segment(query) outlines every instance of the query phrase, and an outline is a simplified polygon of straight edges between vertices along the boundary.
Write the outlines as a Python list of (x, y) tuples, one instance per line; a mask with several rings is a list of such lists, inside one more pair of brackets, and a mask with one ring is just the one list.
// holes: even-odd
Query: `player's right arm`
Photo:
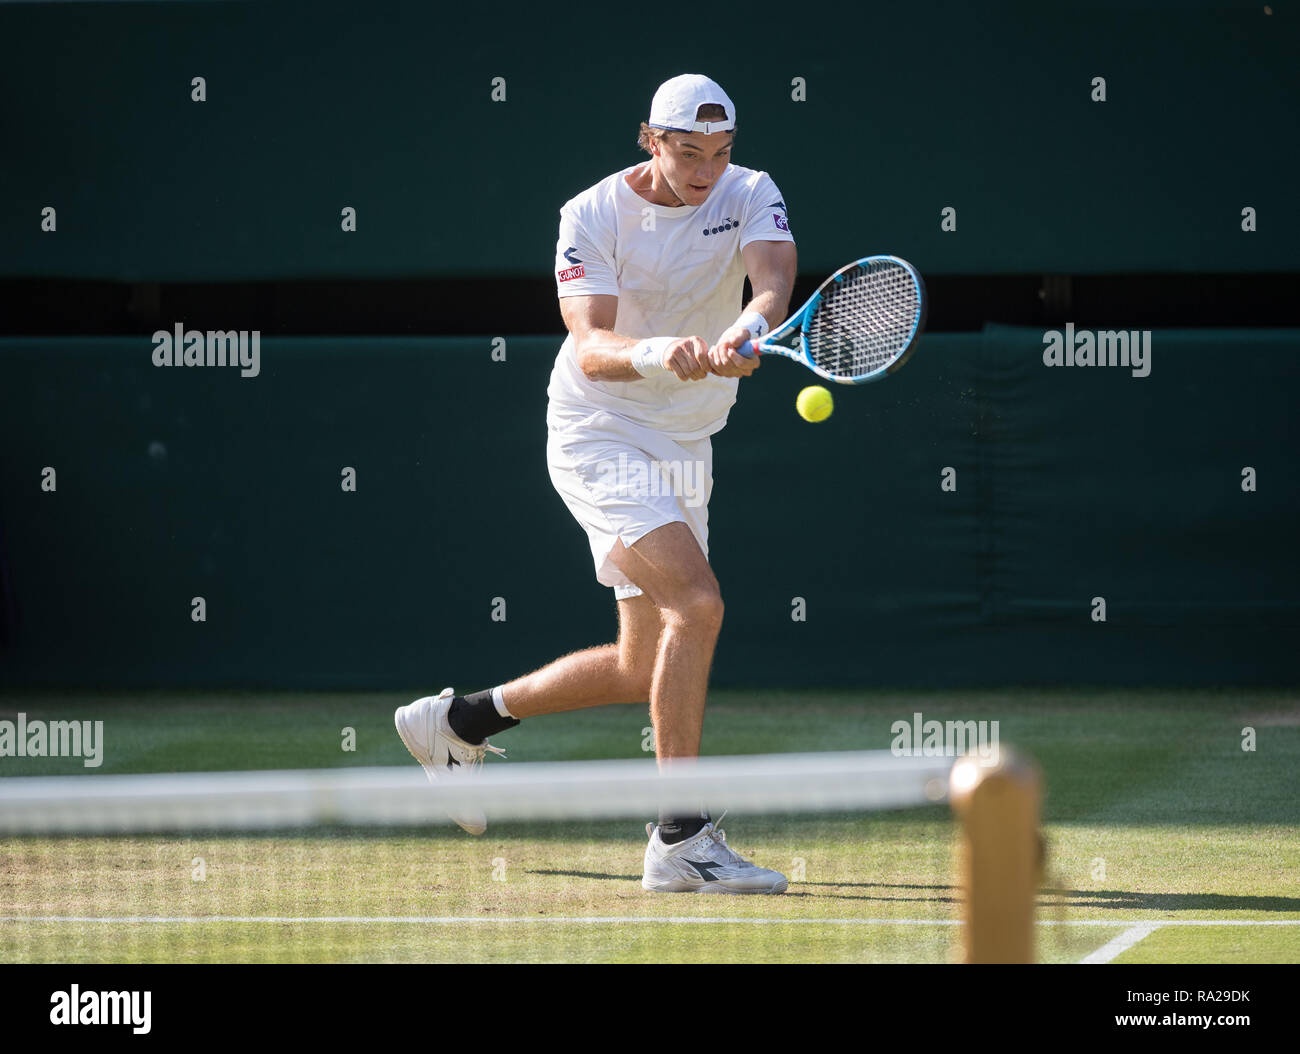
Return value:
[[(635, 357), (641, 354), (644, 368), (644, 352), (647, 342), (618, 334), (614, 330), (617, 313), (618, 297), (613, 295), (579, 295), (560, 298), (560, 308), (563, 320), (574, 341), (577, 362), (584, 375), (592, 380), (611, 381), (637, 381), (645, 376), (634, 364)], [(673, 339), (662, 351), (661, 364), (682, 380), (699, 380), (709, 375), (707, 343), (699, 336)]]

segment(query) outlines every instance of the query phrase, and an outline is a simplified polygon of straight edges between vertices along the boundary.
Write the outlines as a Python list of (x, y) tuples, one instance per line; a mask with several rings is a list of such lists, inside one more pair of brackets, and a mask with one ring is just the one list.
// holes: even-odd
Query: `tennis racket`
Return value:
[(741, 346), (738, 352), (749, 357), (762, 353), (776, 353), (800, 362), (822, 378), (839, 384), (862, 384), (880, 379), (900, 368), (909, 356), (924, 327), (926, 304), (925, 284), (914, 267), (902, 259), (887, 254), (862, 258), (833, 273), (791, 318), (764, 337)]

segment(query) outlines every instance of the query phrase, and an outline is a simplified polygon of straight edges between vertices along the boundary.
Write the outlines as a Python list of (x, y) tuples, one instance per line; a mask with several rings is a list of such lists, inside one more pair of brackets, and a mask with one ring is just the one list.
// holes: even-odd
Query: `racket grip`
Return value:
[(759, 342), (755, 340), (745, 341), (736, 351), (743, 356), (752, 358), (760, 356)]

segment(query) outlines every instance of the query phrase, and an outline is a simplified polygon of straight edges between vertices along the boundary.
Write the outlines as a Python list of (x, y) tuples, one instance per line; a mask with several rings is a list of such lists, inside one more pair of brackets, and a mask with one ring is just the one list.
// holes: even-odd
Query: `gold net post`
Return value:
[(1031, 963), (1035, 957), (1034, 911), (1041, 866), (1039, 831), (1041, 776), (1035, 763), (1003, 749), (992, 766), (975, 756), (964, 757), (954, 765), (950, 779), (950, 801), (961, 826), (957, 852), (957, 873), (963, 913), (963, 961), (967, 963)]

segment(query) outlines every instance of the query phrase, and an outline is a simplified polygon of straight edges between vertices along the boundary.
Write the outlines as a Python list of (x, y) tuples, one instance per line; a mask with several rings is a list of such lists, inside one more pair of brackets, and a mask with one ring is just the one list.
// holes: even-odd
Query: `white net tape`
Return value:
[(266, 829), (324, 824), (355, 825), (415, 825), (448, 822), (447, 810), (481, 807), (491, 820), (583, 819), (654, 815), (657, 809), (710, 807), (786, 813), (911, 807), (946, 800), (952, 758), (897, 757), (886, 751), (704, 758), (659, 772), (653, 760), (491, 764), (473, 780), (453, 779), (431, 786), (417, 767), (290, 771), (10, 778), (0, 780), (0, 833), (123, 832), (213, 829)]

